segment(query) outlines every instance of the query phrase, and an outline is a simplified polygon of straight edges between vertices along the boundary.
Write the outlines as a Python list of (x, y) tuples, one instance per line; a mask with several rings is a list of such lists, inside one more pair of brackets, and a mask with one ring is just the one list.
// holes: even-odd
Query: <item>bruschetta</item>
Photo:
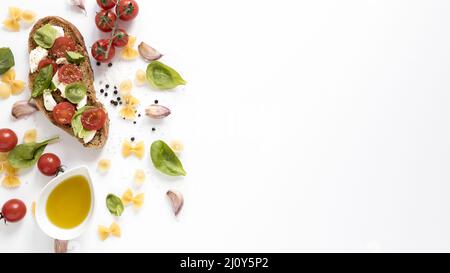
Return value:
[(94, 85), (94, 76), (89, 57), (83, 37), (75, 26), (69, 22), (59, 17), (50, 16), (41, 19), (34, 25), (30, 33), (28, 43), (30, 68), (29, 83), (32, 98), (36, 101), (37, 106), (51, 122), (76, 138), (87, 148), (102, 148), (108, 139), (109, 121), (107, 112), (103, 105), (97, 100)]

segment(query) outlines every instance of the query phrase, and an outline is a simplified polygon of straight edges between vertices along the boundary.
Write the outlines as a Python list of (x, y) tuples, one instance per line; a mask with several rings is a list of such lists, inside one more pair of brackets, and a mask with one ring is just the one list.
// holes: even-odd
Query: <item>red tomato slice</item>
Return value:
[(58, 74), (59, 81), (63, 83), (68, 84), (80, 81), (82, 80), (82, 73), (80, 69), (75, 65), (71, 64), (67, 64), (65, 65), (64, 65), (59, 69)]
[(67, 37), (60, 37), (55, 40), (55, 41), (53, 46), (50, 51), (51, 55), (55, 56), (57, 58), (61, 58), (66, 56), (66, 52), (69, 51), (76, 51), (77, 49), (76, 44), (71, 38)]
[(56, 62), (48, 58), (45, 58), (41, 60), (38, 65), (38, 70), (39, 70), (49, 65), (52, 65), (53, 67), (53, 75), (55, 75), (58, 69)]
[(65, 125), (70, 124), (74, 115), (76, 111), (75, 106), (68, 102), (62, 102), (58, 104), (57, 104), (53, 110), (53, 117), (56, 122), (61, 125)]
[(92, 109), (86, 110), (82, 115), (81, 120), (83, 127), (88, 130), (98, 130), (102, 128), (105, 124), (107, 117), (107, 116), (104, 110), (100, 108), (94, 108)]

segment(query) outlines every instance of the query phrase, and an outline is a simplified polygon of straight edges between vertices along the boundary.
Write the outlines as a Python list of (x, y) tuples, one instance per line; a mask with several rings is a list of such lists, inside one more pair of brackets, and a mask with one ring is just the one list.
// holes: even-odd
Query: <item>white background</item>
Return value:
[[(38, 114), (26, 120), (14, 121), (9, 116), (10, 107), (15, 100), (28, 97), (28, 89), (20, 96), (0, 102), (0, 127), (11, 127), (21, 136), (26, 129), (37, 128), (41, 139), (58, 133), (63, 141), (48, 147), (47, 151), (58, 153), (67, 167), (89, 164), (95, 180), (96, 209), (90, 228), (73, 245), (76, 251), (360, 251), (448, 251), (450, 247), (450, 192), (450, 106), (450, 1), (349, 0), (333, 1), (276, 1), (140, 0), (140, 16), (127, 29), (165, 54), (162, 61), (176, 68), (188, 82), (187, 86), (172, 92), (153, 91), (149, 87), (135, 88), (133, 93), (142, 100), (141, 111), (155, 99), (172, 109), (173, 115), (159, 124), (143, 117), (136, 126), (120, 120), (116, 110), (110, 109), (112, 135), (102, 152), (86, 150)], [(98, 224), (108, 225), (114, 220), (105, 207), (104, 200), (107, 193), (121, 194), (131, 184), (135, 168), (146, 168), (148, 179), (142, 188), (133, 190), (146, 192), (145, 206), (136, 213), (130, 207), (119, 220), (123, 235), (101, 243), (96, 232)], [(6, 18), (9, 4), (36, 11), (39, 16), (60, 15), (76, 24), (84, 35), (88, 46), (101, 36), (93, 24), (96, 4), (88, 0), (88, 18), (67, 6), (65, 1), (0, 0), (2, 18)], [(52, 241), (39, 230), (29, 213), (23, 223), (0, 225), (0, 251), (52, 251)], [(150, 143), (159, 138), (166, 140), (179, 139), (186, 145), (181, 158), (188, 173), (185, 179), (169, 179), (153, 170), (148, 154)], [(0, 204), (12, 197), (22, 198), (29, 206), (48, 180), (35, 169), (20, 174), (24, 184), (17, 190), (0, 189)], [(16, 58), (18, 78), (27, 78), (27, 28), (16, 34), (1, 29), (0, 44), (12, 48)], [(96, 81), (104, 80), (114, 83), (133, 77), (136, 69), (147, 66), (142, 60), (116, 63), (111, 69), (95, 69)], [(121, 158), (120, 143), (131, 135), (146, 142), (147, 155), (144, 160)], [(171, 187), (185, 194), (185, 206), (179, 218), (174, 217), (164, 193)], [(101, 158), (113, 159), (113, 169), (103, 177), (96, 172), (96, 163)]]

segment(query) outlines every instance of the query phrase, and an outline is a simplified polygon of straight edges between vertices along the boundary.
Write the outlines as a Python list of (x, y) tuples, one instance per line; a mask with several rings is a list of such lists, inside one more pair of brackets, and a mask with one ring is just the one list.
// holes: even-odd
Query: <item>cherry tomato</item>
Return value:
[(75, 106), (68, 102), (61, 102), (56, 105), (53, 110), (53, 118), (56, 122), (57, 123), (61, 125), (65, 125), (70, 124), (74, 115), (76, 111)]
[(71, 38), (67, 37), (60, 37), (55, 40), (55, 41), (53, 46), (50, 51), (51, 55), (55, 56), (57, 58), (61, 58), (66, 56), (66, 52), (69, 51), (75, 51), (77, 50), (76, 43)]
[(61, 162), (59, 158), (59, 157), (52, 153), (46, 153), (41, 156), (38, 161), (38, 168), (42, 174), (46, 175), (47, 176), (53, 176), (57, 174), (61, 169)]
[(115, 49), (114, 45), (111, 45), (109, 52), (107, 57), (107, 52), (110, 40), (104, 39), (100, 40), (99, 40), (92, 45), (91, 52), (92, 55), (97, 61), (106, 63), (110, 61), (115, 55)]
[(119, 4), (119, 5), (116, 6), (116, 13), (122, 21), (129, 21), (133, 19), (138, 15), (139, 11), (139, 7), (136, 1), (134, 0), (121, 0)]
[(111, 32), (114, 27), (117, 17), (114, 12), (107, 10), (103, 10), (99, 12), (98, 12), (95, 18), (95, 22), (99, 30), (103, 31), (104, 32)]
[(5, 222), (17, 222), (23, 219), (25, 215), (27, 210), (25, 205), (21, 200), (17, 199), (11, 199), (4, 204), (0, 213), (0, 219), (5, 219)]
[(106, 122), (107, 116), (104, 110), (100, 108), (95, 108), (87, 110), (82, 114), (81, 120), (83, 127), (88, 130), (98, 130), (102, 128)]
[(68, 84), (80, 81), (82, 80), (82, 73), (80, 69), (75, 65), (71, 64), (66, 64), (61, 67), (58, 71), (58, 75), (59, 81), (63, 83)]
[(53, 75), (55, 75), (58, 69), (56, 62), (51, 59), (47, 58), (44, 58), (39, 62), (38, 67), (39, 70), (49, 65), (52, 65), (53, 67)]
[(117, 0), (97, 0), (98, 5), (103, 9), (107, 10), (112, 8), (117, 4)]
[(113, 43), (114, 46), (118, 47), (122, 47), (128, 44), (129, 36), (124, 29), (117, 29), (114, 34)]
[(17, 145), (18, 141), (17, 135), (11, 129), (3, 128), (4, 129), (0, 129), (0, 152), (8, 152), (12, 150)]

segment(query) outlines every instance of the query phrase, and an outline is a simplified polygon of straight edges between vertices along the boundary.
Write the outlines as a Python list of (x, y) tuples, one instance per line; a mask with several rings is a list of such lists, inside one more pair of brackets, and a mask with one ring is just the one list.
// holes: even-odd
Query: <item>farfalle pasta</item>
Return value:
[(136, 117), (136, 112), (137, 112), (136, 108), (139, 103), (139, 100), (131, 95), (127, 95), (123, 97), (124, 105), (119, 112), (119, 115), (123, 118), (127, 120), (134, 120)]
[(10, 90), (11, 94), (16, 95), (20, 94), (24, 89), (25, 87), (25, 82), (20, 80), (16, 80), (16, 74), (14, 69), (12, 68), (2, 75), (1, 80), (4, 83), (10, 87)]
[(135, 78), (135, 83), (140, 86), (145, 85), (147, 83), (146, 74), (144, 70), (140, 69), (136, 71)]
[(21, 28), (20, 20), (29, 25), (31, 24), (35, 21), (36, 15), (34, 11), (28, 10), (23, 11), (19, 8), (15, 7), (9, 7), (8, 16), (3, 22), (4, 27), (9, 30), (15, 32), (21, 31), (20, 30), (20, 26)]
[(108, 159), (102, 159), (98, 162), (97, 166), (98, 170), (103, 173), (107, 172), (110, 169), (111, 165), (111, 161)]
[(29, 129), (31, 130), (27, 130), (24, 134), (23, 142), (26, 143), (31, 143), (36, 142), (37, 138), (37, 133), (36, 129)]
[(133, 143), (127, 140), (125, 140), (122, 145), (122, 156), (126, 158), (134, 154), (134, 155), (140, 159), (141, 159), (144, 157), (145, 151), (145, 146), (143, 141), (138, 142), (137, 144), (133, 144)]
[(100, 225), (98, 228), (98, 232), (99, 236), (102, 241), (106, 240), (108, 237), (112, 235), (112, 236), (119, 237), (121, 236), (121, 231), (120, 227), (117, 223), (113, 222), (109, 227), (104, 227), (106, 226)]
[(17, 175), (17, 169), (16, 169), (10, 165), (7, 159), (5, 161), (4, 159), (0, 162), (2, 173), (4, 173), (4, 176), (2, 180), (2, 186), (9, 189), (18, 187), (21, 185), (21, 181)]
[(9, 7), (8, 18), (3, 21), (3, 26), (4, 24), (5, 28), (11, 31), (18, 32), (20, 29), (20, 21), (22, 18), (22, 11), (20, 8), (14, 7)]
[(136, 37), (132, 36), (129, 36), (129, 39), (127, 44), (123, 49), (121, 53), (121, 57), (126, 60), (132, 60), (138, 57), (139, 54), (137, 50), (133, 48), (136, 42)]
[(145, 181), (146, 177), (144, 170), (140, 169), (139, 169), (135, 171), (134, 178), (134, 182), (137, 186), (141, 186)]
[(144, 193), (141, 193), (134, 196), (132, 191), (133, 190), (129, 189), (125, 191), (125, 192), (122, 196), (122, 201), (125, 206), (132, 204), (134, 208), (137, 208), (135, 209), (142, 207), (142, 206), (144, 202)]
[(184, 150), (184, 146), (181, 141), (177, 140), (174, 140), (170, 142), (170, 146), (173, 151), (178, 154), (180, 153)]

